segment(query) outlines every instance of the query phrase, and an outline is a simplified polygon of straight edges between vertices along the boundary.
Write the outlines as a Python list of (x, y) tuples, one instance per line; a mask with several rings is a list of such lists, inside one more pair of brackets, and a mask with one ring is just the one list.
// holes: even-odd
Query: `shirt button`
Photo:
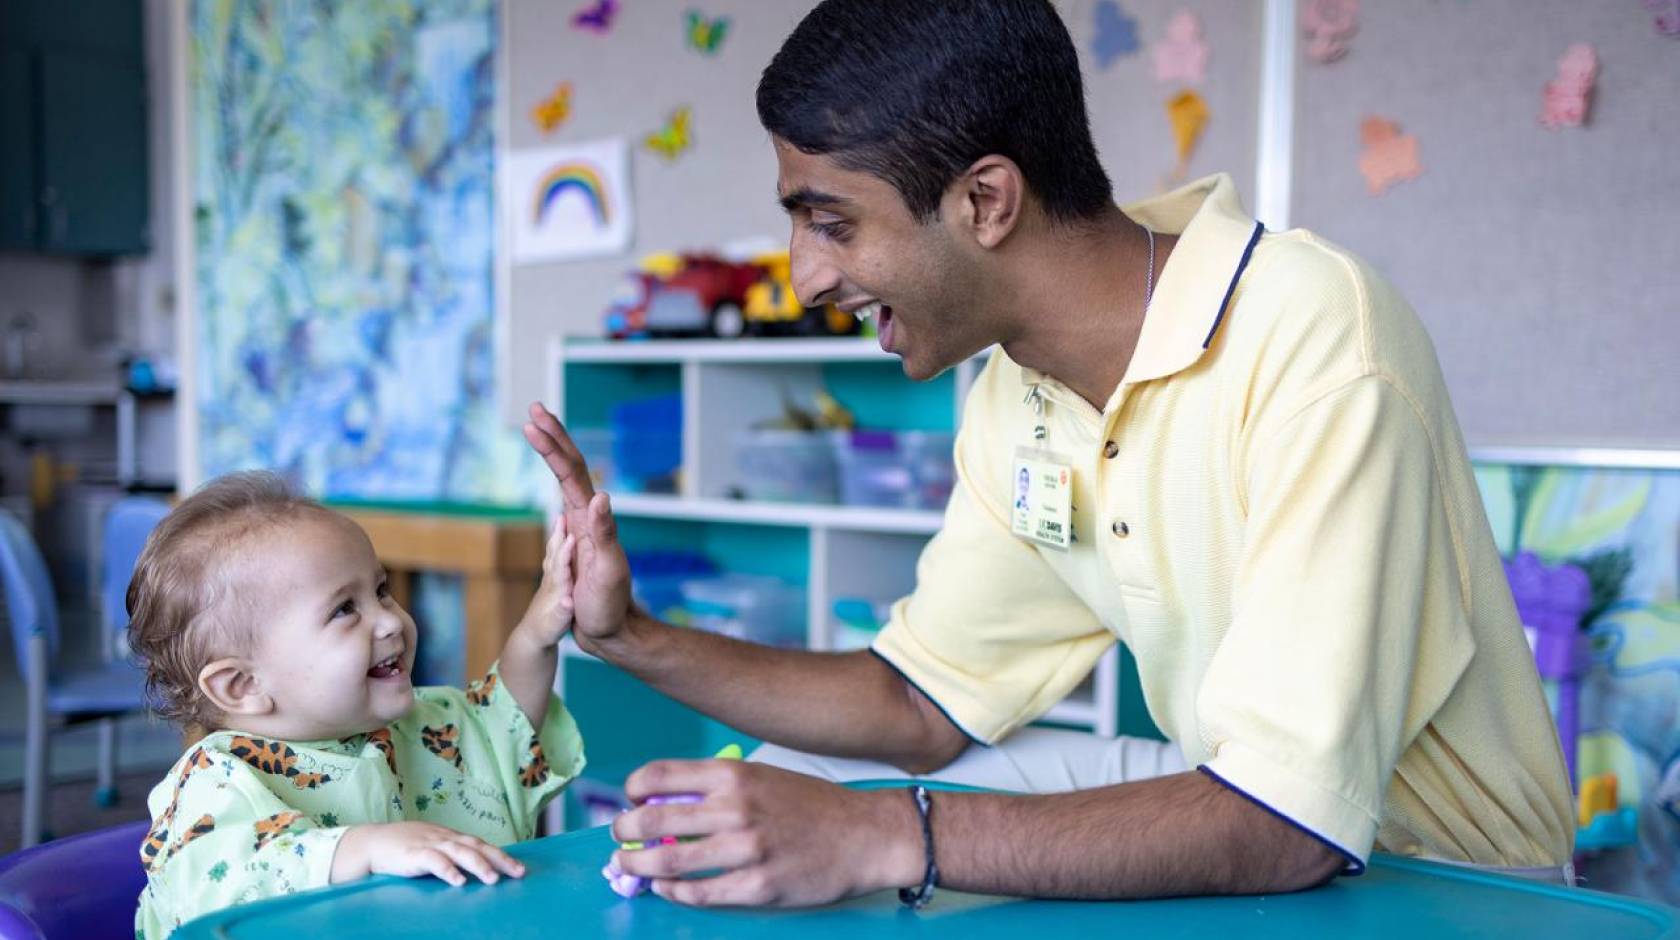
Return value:
[(1129, 536), (1129, 526), (1124, 520), (1115, 520), (1111, 526), (1111, 530), (1116, 537), (1124, 539)]
[(1115, 441), (1110, 440), (1106, 442), (1103, 451), (1105, 458), (1112, 459), (1117, 456), (1119, 449)]

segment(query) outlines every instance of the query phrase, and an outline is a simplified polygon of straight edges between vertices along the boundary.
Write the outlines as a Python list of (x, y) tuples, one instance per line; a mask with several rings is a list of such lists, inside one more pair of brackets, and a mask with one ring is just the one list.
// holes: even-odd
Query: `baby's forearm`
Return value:
[(510, 636), (502, 652), (499, 669), (502, 681), (534, 728), (540, 729), (546, 715), (558, 661), (558, 646), (536, 638), (538, 631), (521, 623)]

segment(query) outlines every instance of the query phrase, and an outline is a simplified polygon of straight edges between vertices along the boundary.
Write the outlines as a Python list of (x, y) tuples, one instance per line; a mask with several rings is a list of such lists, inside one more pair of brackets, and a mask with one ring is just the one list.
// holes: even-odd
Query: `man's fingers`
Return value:
[(740, 906), (761, 907), (778, 905), (780, 898), (763, 866), (753, 866), (708, 878), (692, 879), (655, 879), (652, 886), (655, 893), (675, 903), (691, 906)]
[(561, 487), (569, 510), (578, 510), (586, 506), (594, 493), (582, 455), (557, 418), (539, 403), (533, 402), (529, 410), (530, 420), (522, 429), (528, 442), (542, 457)]
[(523, 428), (525, 438), (542, 458), (560, 486), (568, 510), (576, 511), (586, 506), (594, 488), (589, 482), (586, 468), (580, 456), (573, 460), (557, 442), (532, 424), (527, 423)]
[(615, 857), (624, 872), (647, 878), (672, 878), (699, 872), (718, 870), (729, 870), (760, 864), (765, 858), (762, 837), (757, 832), (736, 831), (721, 833), (692, 841), (652, 846), (637, 850), (619, 850)]
[(624, 785), (625, 795), (638, 804), (655, 795), (682, 793), (694, 793), (703, 796), (731, 786), (738, 780), (744, 766), (741, 761), (715, 760), (664, 760), (652, 762), (633, 772)]
[(743, 828), (748, 820), (739, 802), (723, 798), (715, 798), (695, 803), (640, 806), (617, 816), (611, 827), (614, 838), (620, 842), (649, 841), (667, 837), (688, 837), (709, 836)]
[(500, 875), (483, 855), (477, 846), (461, 842), (449, 841), (440, 843), (437, 848), (459, 867), (469, 872), (486, 884), (493, 884), (500, 880)]
[(589, 505), (589, 514), (590, 535), (598, 547), (607, 547), (616, 543), (618, 536), (616, 522), (611, 510), (610, 499), (605, 492), (594, 494)]

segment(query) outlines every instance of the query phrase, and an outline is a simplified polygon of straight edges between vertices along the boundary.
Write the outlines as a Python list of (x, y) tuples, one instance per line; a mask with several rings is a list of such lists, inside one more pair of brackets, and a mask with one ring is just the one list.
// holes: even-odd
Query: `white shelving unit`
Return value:
[[(834, 363), (896, 363), (896, 357), (881, 351), (873, 339), (786, 339), (610, 341), (566, 338), (551, 340), (548, 351), (548, 405), (566, 421), (566, 373), (569, 365), (675, 366), (679, 371), (683, 405), (682, 470), (678, 495), (612, 493), (614, 512), (624, 517), (803, 528), (808, 534), (807, 645), (812, 650), (833, 649), (829, 609), (833, 598), (850, 595), (900, 597), (914, 587), (915, 562), (928, 538), (939, 529), (943, 513), (835, 505), (768, 503), (725, 498), (736, 482), (731, 443), (738, 432), (781, 412), (784, 395), (805, 402), (823, 385), (823, 366)], [(1046, 716), (1047, 720), (1086, 728), (1105, 736), (1116, 736), (1119, 669), (1118, 650), (1107, 652), (1086, 682)], [(956, 367), (950, 404), (953, 428), (965, 397), (984, 360), (976, 358)], [(588, 657), (569, 641), (563, 649), (568, 657)]]

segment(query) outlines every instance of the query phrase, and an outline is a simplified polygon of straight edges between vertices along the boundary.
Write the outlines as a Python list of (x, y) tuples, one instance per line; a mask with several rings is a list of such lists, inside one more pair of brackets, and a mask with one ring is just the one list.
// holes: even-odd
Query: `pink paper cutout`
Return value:
[(1179, 80), (1194, 85), (1204, 82), (1209, 52), (1208, 44), (1204, 41), (1201, 21), (1194, 12), (1181, 9), (1169, 20), (1166, 37), (1155, 43), (1152, 51), (1156, 81), (1165, 82)]
[(1346, 55), (1351, 40), (1357, 31), (1357, 18), (1359, 10), (1359, 0), (1309, 0), (1303, 12), (1303, 25), (1307, 40), (1305, 53), (1309, 60), (1319, 64), (1327, 64), (1337, 61)]
[(1645, 8), (1654, 16), (1653, 27), (1659, 34), (1680, 39), (1680, 0), (1643, 0)]
[(1366, 181), (1370, 195), (1380, 195), (1389, 187), (1398, 182), (1414, 179), (1422, 173), (1417, 137), (1410, 135), (1402, 135), (1398, 124), (1382, 117), (1367, 116), (1361, 124), (1361, 139), (1364, 148), (1358, 162), (1359, 168)]
[(1543, 90), (1541, 124), (1550, 129), (1582, 126), (1587, 119), (1598, 69), (1598, 59), (1591, 45), (1584, 43), (1575, 43), (1568, 48), (1558, 61), (1556, 77), (1545, 85)]

